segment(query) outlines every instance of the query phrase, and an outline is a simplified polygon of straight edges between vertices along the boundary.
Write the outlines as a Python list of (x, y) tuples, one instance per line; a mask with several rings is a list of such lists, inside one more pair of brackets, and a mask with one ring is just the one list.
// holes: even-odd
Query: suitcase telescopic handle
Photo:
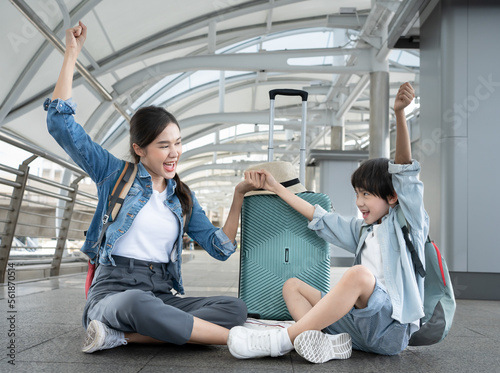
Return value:
[(277, 95), (294, 96), (301, 96), (302, 100), (302, 118), (301, 133), (300, 156), (300, 160), (299, 179), (305, 186), (305, 164), (306, 148), (306, 129), (307, 107), (308, 92), (302, 90), (290, 89), (275, 89), (269, 91), (270, 101), (270, 109), (269, 132), (268, 159), (269, 162), (273, 161), (274, 155), (274, 146), (273, 142), (274, 132), (274, 120), (275, 102), (275, 98)]
[(274, 100), (277, 95), (292, 96), (301, 96), (302, 100), (303, 101), (307, 101), (308, 97), (308, 92), (307, 92), (303, 90), (289, 89), (275, 89), (269, 91), (270, 100)]

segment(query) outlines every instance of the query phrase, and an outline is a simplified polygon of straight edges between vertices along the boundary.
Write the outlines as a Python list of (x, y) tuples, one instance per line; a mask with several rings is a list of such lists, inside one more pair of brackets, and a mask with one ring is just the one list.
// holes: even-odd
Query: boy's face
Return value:
[(388, 201), (369, 192), (368, 192), (362, 188), (355, 188), (356, 198), (356, 204), (361, 213), (365, 223), (370, 224), (380, 222), (383, 217), (388, 214), (389, 208), (394, 206), (397, 201), (397, 196), (391, 196)]

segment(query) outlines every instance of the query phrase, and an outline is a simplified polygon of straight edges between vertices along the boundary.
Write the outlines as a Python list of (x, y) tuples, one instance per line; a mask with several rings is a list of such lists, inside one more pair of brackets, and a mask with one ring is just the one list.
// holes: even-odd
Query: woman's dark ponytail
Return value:
[(192, 205), (193, 205), (190, 188), (184, 183), (180, 179), (177, 173), (176, 173), (173, 179), (176, 183), (176, 187), (175, 192), (179, 199), (182, 207), (183, 216), (187, 216), (191, 214)]

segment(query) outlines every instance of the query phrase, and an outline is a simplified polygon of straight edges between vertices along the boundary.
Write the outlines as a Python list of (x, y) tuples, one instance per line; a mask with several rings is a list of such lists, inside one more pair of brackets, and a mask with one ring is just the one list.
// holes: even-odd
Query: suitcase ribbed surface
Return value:
[[(298, 278), (316, 288), (328, 293), (330, 285), (330, 256), (328, 243), (307, 227), (308, 220), (297, 212), (276, 195), (256, 195), (245, 197), (242, 210), (241, 258), (240, 273), (239, 295), (247, 305), (249, 314), (255, 314), (264, 319), (283, 320), (291, 319), (282, 296), (282, 288), (285, 281), (292, 277)], [(298, 193), (299, 196), (313, 205), (318, 204), (329, 212), (331, 205), (328, 195), (317, 193)]]

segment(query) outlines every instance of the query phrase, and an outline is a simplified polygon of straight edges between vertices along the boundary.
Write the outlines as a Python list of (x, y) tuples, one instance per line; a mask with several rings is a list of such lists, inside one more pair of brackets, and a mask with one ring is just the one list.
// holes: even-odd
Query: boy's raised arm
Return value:
[(413, 87), (408, 82), (401, 85), (401, 86), (397, 94), (394, 105), (394, 110), (396, 117), (396, 145), (395, 158), (394, 162), (397, 164), (409, 164), (412, 162), (411, 145), (404, 109), (411, 103), (415, 96)]

